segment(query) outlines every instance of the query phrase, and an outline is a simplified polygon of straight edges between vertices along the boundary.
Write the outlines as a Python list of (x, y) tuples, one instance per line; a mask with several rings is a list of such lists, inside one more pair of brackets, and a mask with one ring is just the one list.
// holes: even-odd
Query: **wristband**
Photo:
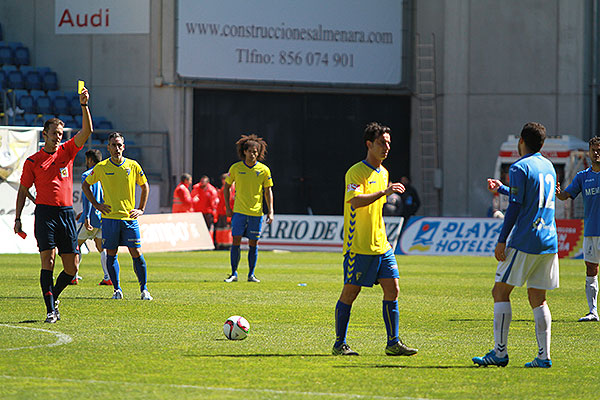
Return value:
[(81, 103), (81, 106), (84, 107), (88, 107), (88, 104), (85, 104)]

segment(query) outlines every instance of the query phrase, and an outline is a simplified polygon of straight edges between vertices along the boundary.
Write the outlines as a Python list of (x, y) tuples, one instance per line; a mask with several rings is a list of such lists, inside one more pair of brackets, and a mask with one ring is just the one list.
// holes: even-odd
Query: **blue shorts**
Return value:
[(129, 248), (137, 248), (141, 247), (141, 238), (138, 220), (120, 220), (104, 218), (102, 220), (102, 242), (103, 248), (112, 250), (116, 249), (120, 246), (125, 246)]
[(263, 216), (251, 216), (243, 214), (238, 213), (234, 213), (232, 217), (231, 223), (232, 229), (232, 236), (243, 236), (251, 240), (258, 240), (260, 236), (262, 224)]
[(62, 206), (52, 206), (40, 204), (36, 206), (34, 213), (35, 217), (34, 228), (34, 232), (40, 252), (58, 247), (59, 254), (64, 254), (77, 253), (77, 231), (74, 212), (72, 207)]
[(344, 256), (344, 283), (360, 286), (371, 287), (380, 279), (391, 278), (399, 278), (398, 266), (393, 252), (390, 248), (385, 254), (377, 255), (366, 255), (348, 252)]

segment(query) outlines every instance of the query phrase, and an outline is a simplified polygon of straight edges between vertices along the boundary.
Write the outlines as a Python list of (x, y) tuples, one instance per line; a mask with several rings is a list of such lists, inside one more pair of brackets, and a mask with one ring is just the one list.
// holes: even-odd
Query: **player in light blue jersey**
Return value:
[(584, 239), (583, 243), (584, 253), (584, 260), (586, 267), (586, 281), (585, 290), (590, 313), (579, 319), (580, 322), (599, 321), (597, 306), (598, 284), (598, 267), (600, 260), (600, 137), (596, 136), (589, 140), (589, 155), (592, 166), (577, 173), (571, 184), (562, 192), (559, 183), (556, 189), (556, 197), (563, 201), (569, 198), (575, 198), (581, 193), (583, 197), (584, 209)]
[[(512, 314), (510, 295), (515, 286), (521, 286), (527, 281), (529, 301), (534, 314), (535, 328), (539, 352), (532, 362), (526, 363), (524, 367), (536, 367), (549, 368), (552, 364), (550, 357), (551, 315), (546, 300), (546, 291), (559, 287), (558, 246), (554, 212), (556, 176), (555, 170), (551, 162), (542, 156), (540, 152), (546, 137), (546, 130), (542, 124), (529, 122), (523, 127), (518, 145), (518, 150), (521, 158), (511, 165), (509, 172), (510, 188), (510, 201), (495, 251), (495, 257), (499, 262), (492, 294), (494, 299), (494, 334), (495, 348), (482, 357), (475, 357), (471, 360), (478, 366), (495, 365), (505, 367), (508, 363), (507, 340)], [(498, 180), (488, 180), (488, 188), (506, 192), (506, 187), (502, 188)]]
[[(106, 252), (103, 248), (102, 243), (101, 213), (92, 206), (87, 197), (83, 196), (82, 201), (82, 211), (78, 218), (79, 227), (78, 230), (78, 244), (80, 251), (83, 244), (86, 240), (93, 240), (101, 257), (101, 264), (104, 274), (104, 278), (98, 285), (112, 285), (106, 265)], [(100, 151), (96, 149), (90, 149), (85, 154), (87, 170), (82, 175), (82, 184), (90, 173), (95, 165), (102, 160), (102, 155)], [(93, 196), (99, 203), (103, 203), (103, 191), (100, 182), (90, 186)], [(77, 284), (77, 279), (82, 279), (77, 276), (73, 279), (72, 284)], [(81, 251), (78, 257), (78, 264), (80, 264), (81, 258)]]

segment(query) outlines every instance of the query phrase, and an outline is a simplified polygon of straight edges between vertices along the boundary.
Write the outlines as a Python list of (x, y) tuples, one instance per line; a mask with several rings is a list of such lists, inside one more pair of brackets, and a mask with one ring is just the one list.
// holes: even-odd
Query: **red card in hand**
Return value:
[(27, 234), (25, 232), (21, 231), (17, 233), (21, 238), (25, 239), (27, 236)]

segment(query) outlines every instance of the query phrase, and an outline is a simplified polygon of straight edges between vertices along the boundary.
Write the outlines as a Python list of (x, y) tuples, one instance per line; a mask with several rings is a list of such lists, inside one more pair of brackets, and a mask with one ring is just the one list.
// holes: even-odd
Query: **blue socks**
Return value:
[(231, 264), (232, 274), (233, 275), (237, 276), (237, 269), (239, 264), (240, 258), (240, 252), (241, 254), (240, 246), (231, 246), (230, 255), (230, 260)]
[(147, 266), (143, 254), (136, 258), (132, 258), (134, 270), (140, 284), (140, 291), (147, 290)]
[(248, 258), (249, 270), (248, 277), (250, 277), (254, 276), (254, 272), (256, 267), (258, 255), (258, 247), (256, 246), (249, 246), (248, 254)]
[(398, 301), (387, 301), (383, 300), (383, 318), (385, 323), (387, 334), (387, 346), (393, 345), (399, 341), (399, 314)]
[(118, 255), (112, 256), (107, 254), (106, 266), (115, 290), (120, 289), (119, 280), (119, 275), (120, 269), (118, 261)]
[(352, 305), (348, 305), (338, 300), (335, 310), (336, 337), (336, 342), (334, 343), (334, 347), (338, 347), (345, 343)]

